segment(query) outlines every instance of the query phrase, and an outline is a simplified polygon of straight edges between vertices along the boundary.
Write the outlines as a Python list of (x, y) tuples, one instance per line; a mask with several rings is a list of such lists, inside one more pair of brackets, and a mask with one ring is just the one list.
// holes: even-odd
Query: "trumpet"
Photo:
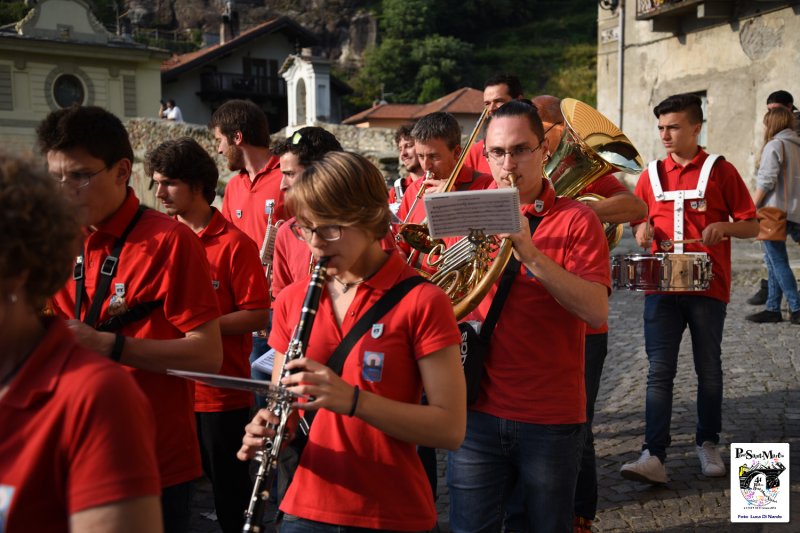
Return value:
[[(280, 451), (288, 436), (287, 426), (292, 410), (292, 404), (296, 399), (290, 395), (283, 395), (270, 402), (269, 409), (279, 419), (279, 423), (271, 426), (275, 433), (274, 437), (266, 442), (264, 449), (258, 453), (259, 466), (249, 504), (245, 514), (245, 521), (242, 533), (262, 533), (263, 514), (276, 476)], [(283, 359), (280, 375), (284, 377), (291, 373), (285, 367), (288, 362), (304, 357), (325, 282), (327, 257), (321, 257), (317, 263), (311, 278), (302, 307), (301, 315)]]

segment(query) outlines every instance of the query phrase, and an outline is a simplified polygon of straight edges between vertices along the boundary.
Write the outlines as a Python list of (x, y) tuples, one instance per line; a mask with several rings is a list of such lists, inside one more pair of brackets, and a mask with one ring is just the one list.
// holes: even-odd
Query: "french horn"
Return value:
[[(581, 190), (598, 178), (612, 171), (639, 173), (643, 170), (643, 160), (634, 146), (618, 127), (591, 106), (574, 99), (565, 99), (560, 103), (565, 125), (560, 142), (544, 168), (544, 175), (553, 182), (557, 195), (575, 198)], [(423, 270), (419, 272), (445, 291), (450, 298), (456, 318), (460, 320), (474, 310), (500, 276), (513, 253), (511, 240), (475, 232), (448, 247), (443, 241), (430, 239), (427, 223), (408, 224), (401, 227), (400, 233), (413, 249), (427, 255), (423, 261), (433, 274)], [(452, 174), (445, 191), (450, 191), (463, 164), (463, 157), (486, 117), (485, 110)]]

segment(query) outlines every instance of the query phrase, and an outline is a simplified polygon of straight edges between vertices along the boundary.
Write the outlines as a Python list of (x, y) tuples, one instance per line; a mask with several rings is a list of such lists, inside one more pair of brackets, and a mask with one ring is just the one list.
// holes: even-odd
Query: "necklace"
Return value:
[(370, 277), (360, 279), (360, 280), (352, 282), (345, 282), (341, 280), (336, 276), (332, 276), (333, 280), (340, 284), (342, 287), (342, 293), (346, 293), (349, 289), (358, 285), (366, 281)]

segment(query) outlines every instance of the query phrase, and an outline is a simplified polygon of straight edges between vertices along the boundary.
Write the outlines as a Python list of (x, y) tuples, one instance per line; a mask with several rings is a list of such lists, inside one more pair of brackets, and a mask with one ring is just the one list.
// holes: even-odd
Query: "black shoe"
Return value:
[(767, 299), (768, 293), (768, 280), (762, 279), (760, 282), (760, 287), (757, 293), (756, 293), (746, 301), (748, 304), (757, 306), (765, 304)]
[(791, 313), (791, 317), (790, 320), (791, 324), (798, 325), (800, 325), (800, 310)]
[[(783, 320), (781, 312), (771, 311), (765, 310), (760, 312), (745, 316), (746, 320), (757, 323), (775, 323), (782, 322)], [(800, 312), (797, 313), (800, 315)], [(800, 319), (800, 316), (797, 317)]]

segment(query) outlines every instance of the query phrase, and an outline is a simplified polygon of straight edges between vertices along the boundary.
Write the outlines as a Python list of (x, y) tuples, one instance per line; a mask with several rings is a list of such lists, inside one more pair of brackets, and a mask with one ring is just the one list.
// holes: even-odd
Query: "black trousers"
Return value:
[(245, 426), (250, 420), (250, 408), (220, 412), (196, 413), (197, 434), (200, 446), (203, 469), (212, 483), (216, 512), (221, 529), (226, 533), (240, 533), (244, 522), (244, 513), (247, 508), (252, 488), (248, 463), (240, 461), (236, 458), (236, 453), (241, 446)]

